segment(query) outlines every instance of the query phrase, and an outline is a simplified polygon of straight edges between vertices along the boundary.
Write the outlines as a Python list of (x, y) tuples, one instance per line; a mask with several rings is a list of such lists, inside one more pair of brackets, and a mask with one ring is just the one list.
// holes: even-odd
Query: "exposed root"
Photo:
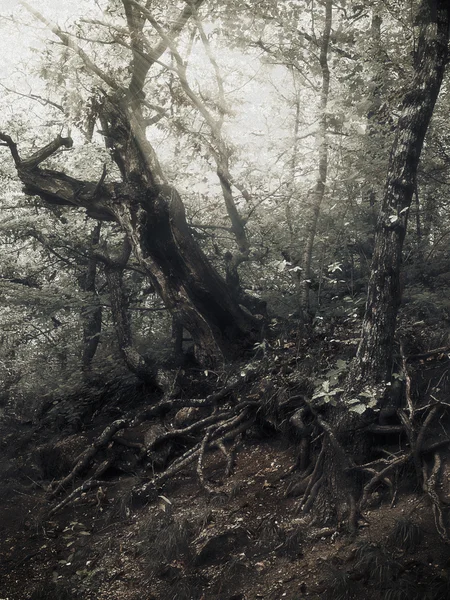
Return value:
[(427, 472), (426, 463), (423, 467), (423, 488), (425, 492), (429, 497), (431, 501), (436, 528), (442, 540), (447, 543), (450, 543), (449, 534), (445, 522), (442, 507), (442, 505), (436, 490), (438, 483), (439, 475), (441, 467), (441, 458), (440, 454), (436, 452), (434, 455), (434, 459), (432, 469), (428, 477)]
[(93, 488), (98, 487), (104, 487), (110, 485), (110, 482), (101, 481), (93, 478), (86, 481), (67, 496), (58, 504), (49, 511), (48, 515), (51, 516), (72, 502), (83, 493)]
[(352, 459), (347, 455), (343, 447), (338, 441), (336, 436), (332, 428), (324, 419), (317, 415), (317, 421), (327, 434), (332, 445), (340, 462), (341, 466), (344, 471), (352, 469), (354, 467), (354, 463)]
[(49, 497), (52, 498), (56, 496), (76, 478), (89, 464), (99, 450), (107, 445), (118, 431), (128, 426), (128, 421), (123, 419), (114, 422), (106, 428), (93, 444), (83, 452), (77, 460), (75, 465), (70, 473), (64, 478), (58, 482), (55, 482), (53, 489), (49, 489)]
[(375, 473), (375, 474), (364, 487), (362, 496), (359, 503), (359, 511), (363, 510), (368, 500), (369, 495), (375, 488), (378, 484), (387, 480), (388, 480), (387, 476), (392, 471), (402, 465), (406, 464), (407, 461), (411, 459), (411, 452), (392, 459), (381, 471)]
[[(304, 503), (302, 503), (302, 511), (307, 514), (311, 509), (317, 496), (323, 480), (323, 476), (322, 474), (316, 482), (312, 485), (308, 491), (308, 494)], [(311, 483), (313, 481), (311, 478)], [(305, 495), (306, 497), (306, 492)]]
[(434, 405), (431, 409), (424, 421), (422, 426), (417, 436), (413, 449), (415, 463), (418, 464), (420, 463), (420, 454), (421, 454), (426, 431), (430, 425), (440, 408), (440, 405)]
[(210, 429), (206, 434), (202, 440), (199, 452), (197, 466), (197, 472), (199, 479), (201, 485), (207, 492), (212, 493), (214, 489), (206, 483), (203, 472), (203, 467), (202, 465), (205, 451), (212, 433)]
[(228, 451), (223, 441), (219, 440), (216, 445), (222, 453), (226, 459), (227, 463), (225, 471), (225, 476), (226, 478), (230, 477), (233, 472), (234, 467), (235, 463), (237, 450), (241, 436), (238, 434), (234, 439), (230, 447), (230, 450)]
[(411, 396), (411, 378), (407, 366), (407, 359), (404, 352), (403, 344), (400, 342), (400, 350), (402, 361), (402, 368), (405, 379), (405, 393), (406, 399), (407, 409), (409, 413), (409, 421), (412, 422), (414, 417), (414, 413), (415, 411)]
[(140, 491), (144, 493), (146, 489), (154, 486), (158, 486), (191, 463), (202, 455), (201, 465), (203, 459), (203, 455), (207, 447), (212, 447), (218, 443), (223, 442), (230, 439), (234, 439), (244, 431), (252, 424), (254, 419), (249, 417), (246, 410), (242, 410), (239, 414), (221, 422), (217, 426), (213, 425), (208, 428), (202, 441), (198, 443), (173, 462), (163, 473), (154, 477), (152, 481), (144, 485)]
[[(242, 430), (233, 433), (237, 425), (248, 418), (247, 411), (250, 407), (260, 406), (258, 402), (254, 401), (241, 402), (233, 407), (219, 411), (217, 407), (219, 402), (256, 377), (260, 372), (258, 368), (248, 369), (245, 376), (235, 376), (224, 388), (204, 398), (196, 399), (169, 399), (165, 398), (156, 404), (145, 409), (138, 414), (129, 414), (124, 418), (115, 421), (106, 427), (94, 442), (77, 458), (71, 471), (62, 479), (53, 483), (48, 490), (49, 498), (54, 498), (65, 489), (85, 471), (89, 469), (99, 451), (112, 443), (128, 447), (136, 450), (138, 460), (142, 460), (148, 451), (157, 445), (170, 440), (193, 437), (204, 431), (212, 443), (219, 444), (225, 440), (239, 434)], [(154, 418), (175, 409), (185, 407), (213, 407), (212, 414), (186, 427), (165, 432), (154, 440), (151, 447), (147, 448), (142, 444), (131, 442), (116, 434), (127, 428), (131, 429), (150, 419)], [(201, 449), (201, 444), (197, 443), (171, 464), (167, 471), (162, 474), (166, 479), (197, 458)], [(114, 462), (114, 456), (108, 458), (96, 468), (89, 481), (97, 480)], [(233, 456), (227, 454), (227, 473), (231, 472), (233, 461)], [(204, 442), (205, 449), (211, 444)]]
[[(321, 480), (322, 472), (322, 465), (325, 448), (323, 444), (321, 450), (315, 464), (313, 472), (311, 473), (307, 487), (298, 507), (298, 512), (300, 511), (307, 512), (306, 505), (312, 492), (313, 487), (315, 486), (316, 482)], [(310, 504), (309, 507), (313, 504)]]

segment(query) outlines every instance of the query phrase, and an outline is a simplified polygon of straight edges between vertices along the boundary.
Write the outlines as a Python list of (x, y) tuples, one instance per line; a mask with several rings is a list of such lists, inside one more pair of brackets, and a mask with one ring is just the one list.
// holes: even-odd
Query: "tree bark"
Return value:
[[(234, 358), (258, 339), (260, 331), (260, 321), (243, 311), (226, 282), (212, 266), (192, 236), (186, 220), (184, 207), (178, 192), (166, 183), (155, 154), (145, 135), (138, 109), (132, 106), (127, 93), (120, 92), (104, 99), (101, 116), (105, 137), (122, 174), (123, 183), (105, 183), (103, 174), (97, 183), (78, 180), (57, 171), (39, 168), (38, 152), (33, 157), (33, 167), (27, 168), (27, 161), (16, 157), (16, 167), (26, 193), (40, 196), (45, 202), (86, 208), (88, 215), (96, 219), (117, 221), (126, 234), (136, 258), (170, 311), (192, 335), (200, 362), (206, 362)], [(72, 146), (70, 138), (58, 138), (51, 147)], [(13, 149), (15, 145), (9, 137), (2, 134), (0, 138)], [(48, 156), (47, 146), (43, 151)]]
[(425, 136), (441, 86), (447, 60), (450, 22), (450, 5), (445, 0), (423, 0), (419, 9), (420, 27), (415, 65), (415, 73), (409, 90), (404, 97), (395, 140), (390, 154), (388, 174), (379, 219), (366, 308), (360, 344), (348, 376), (343, 397), (336, 407), (327, 406), (319, 415), (315, 410), (316, 420), (323, 433), (323, 439), (307, 507), (313, 506), (315, 518), (328, 523), (346, 520), (351, 531), (356, 531), (358, 503), (364, 487), (363, 472), (354, 466), (364, 464), (369, 458), (370, 444), (366, 426), (371, 412), (358, 413), (350, 411), (346, 401), (355, 399), (361, 391), (370, 392), (358, 397), (359, 404), (366, 404), (381, 392), (380, 409), (391, 399), (386, 392), (386, 384), (391, 378), (392, 353), (397, 313), (401, 298), (400, 276), (402, 248), (406, 230), (408, 210), (411, 204), (416, 173)]
[(102, 324), (102, 308), (98, 303), (96, 296), (96, 286), (97, 260), (95, 256), (95, 248), (99, 243), (101, 225), (99, 222), (94, 228), (91, 235), (89, 257), (88, 265), (84, 276), (80, 279), (79, 284), (82, 290), (91, 294), (92, 302), (90, 306), (82, 308), (81, 313), (81, 318), (83, 325), (83, 340), (82, 369), (84, 376), (88, 377), (91, 372), (92, 363), (99, 344)]
[(396, 131), (396, 137), (391, 151), (385, 190), (377, 225), (376, 239), (361, 339), (352, 371), (352, 386), (380, 384), (389, 380), (392, 362), (393, 342), (395, 334), (397, 315), (402, 293), (400, 280), (403, 244), (406, 233), (408, 214), (412, 201), (417, 170), (425, 136), (441, 86), (448, 55), (449, 21), (450, 6), (443, 0), (423, 0), (416, 24), (420, 25), (419, 39), (415, 60), (415, 73), (409, 92), (405, 95)]
[[(105, 171), (97, 183), (76, 180), (60, 172), (39, 168), (40, 163), (60, 147), (73, 145), (70, 138), (60, 138), (25, 161), (19, 157), (16, 145), (8, 136), (0, 135), (0, 139), (9, 146), (20, 178), (24, 184), (26, 193), (38, 195), (46, 202), (76, 206), (86, 208), (88, 215), (100, 220), (111, 220), (120, 224), (131, 245), (134, 255), (168, 308), (192, 335), (200, 362), (207, 362), (234, 358), (258, 340), (261, 328), (258, 320), (243, 310), (224, 280), (208, 260), (192, 236), (186, 220), (184, 207), (178, 192), (167, 183), (154, 150), (146, 136), (147, 119), (143, 111), (153, 107), (145, 100), (145, 86), (148, 73), (168, 47), (173, 53), (173, 41), (204, 0), (194, 0), (184, 6), (165, 30), (153, 16), (148, 7), (134, 0), (122, 0), (131, 41), (130, 82), (127, 88), (123, 87), (99, 67), (76, 42), (56, 25), (50, 25), (40, 13), (21, 0), (21, 4), (40, 21), (44, 22), (61, 42), (80, 57), (86, 69), (107, 89), (98, 105), (98, 114), (106, 144), (121, 173), (122, 183), (105, 183)], [(143, 33), (145, 20), (160, 34), (160, 41), (152, 47)]]
[(128, 309), (128, 300), (124, 286), (123, 277), (124, 270), (128, 262), (131, 252), (131, 247), (126, 236), (123, 242), (121, 255), (114, 259), (105, 252), (97, 250), (95, 257), (103, 263), (106, 277), (111, 308), (112, 319), (114, 324), (119, 350), (128, 369), (142, 380), (155, 386), (157, 385), (152, 367), (147, 362), (134, 346), (131, 326)]
[(309, 296), (312, 259), (314, 244), (321, 207), (325, 193), (328, 167), (327, 119), (326, 108), (327, 108), (330, 84), (330, 74), (328, 62), (328, 53), (332, 21), (332, 0), (327, 0), (325, 7), (325, 20), (320, 49), (320, 55), (319, 59), (322, 76), (322, 82), (320, 102), (319, 130), (317, 136), (317, 143), (319, 156), (317, 180), (312, 194), (311, 209), (307, 225), (305, 246), (302, 263), (302, 279), (300, 285), (300, 307), (305, 317), (309, 310), (310, 300)]

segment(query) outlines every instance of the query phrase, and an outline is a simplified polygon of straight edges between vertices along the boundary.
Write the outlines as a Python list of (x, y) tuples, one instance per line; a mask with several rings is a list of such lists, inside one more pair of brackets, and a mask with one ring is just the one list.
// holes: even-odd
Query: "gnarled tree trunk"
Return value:
[(146, 139), (144, 131), (127, 93), (105, 97), (101, 110), (102, 123), (108, 143), (121, 170), (123, 181), (119, 183), (104, 183), (105, 172), (97, 183), (78, 180), (57, 171), (39, 168), (39, 163), (62, 146), (71, 146), (71, 139), (60, 137), (28, 159), (22, 160), (13, 141), (7, 136), (0, 137), (10, 146), (25, 193), (40, 196), (45, 202), (84, 207), (89, 215), (97, 219), (117, 221), (127, 235), (135, 256), (168, 308), (191, 334), (197, 349), (198, 358), (204, 362), (237, 356), (259, 338), (260, 322), (241, 308), (224, 280), (212, 266), (193, 237), (186, 221), (184, 206), (178, 192), (166, 183), (152, 148)]
[[(105, 142), (122, 175), (122, 182), (105, 183), (106, 171), (96, 183), (77, 180), (60, 172), (38, 168), (39, 164), (63, 145), (70, 146), (73, 140), (60, 137), (27, 159), (22, 160), (13, 141), (5, 134), (0, 137), (10, 147), (18, 173), (27, 193), (40, 196), (44, 201), (87, 208), (88, 215), (101, 220), (112, 220), (120, 224), (130, 243), (134, 255), (168, 308), (192, 335), (199, 359), (204, 362), (233, 358), (259, 338), (259, 321), (243, 310), (223, 278), (212, 266), (192, 235), (186, 221), (184, 206), (178, 192), (167, 184), (153, 148), (147, 139), (146, 130), (149, 120), (144, 114), (144, 108), (153, 110), (144, 98), (147, 73), (169, 47), (172, 51), (174, 40), (204, 0), (195, 0), (186, 4), (165, 30), (148, 9), (135, 0), (122, 0), (130, 40), (131, 60), (129, 66), (131, 75), (128, 87), (124, 87), (99, 68), (74, 39), (55, 25), (50, 25), (40, 13), (21, 0), (21, 4), (39, 20), (45, 23), (56, 37), (82, 60), (87, 71), (108, 90), (96, 105), (96, 115), (101, 124)], [(143, 32), (147, 20), (158, 33), (161, 40), (150, 48)]]

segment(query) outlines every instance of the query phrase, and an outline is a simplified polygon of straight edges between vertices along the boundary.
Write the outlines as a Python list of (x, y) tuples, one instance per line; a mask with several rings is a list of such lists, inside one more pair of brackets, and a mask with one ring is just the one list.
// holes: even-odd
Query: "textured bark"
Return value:
[(401, 279), (402, 249), (405, 236), (409, 209), (412, 201), (417, 170), (425, 136), (441, 86), (447, 60), (448, 50), (450, 7), (442, 0), (424, 0), (419, 11), (420, 32), (415, 61), (415, 74), (408, 93), (404, 97), (395, 140), (391, 153), (384, 195), (377, 225), (376, 239), (361, 339), (352, 373), (352, 385), (357, 388), (362, 385), (381, 384), (389, 379), (392, 360), (392, 355), (398, 309), (401, 301)]
[[(134, 0), (122, 0), (131, 41), (130, 45), (118, 38), (117, 43), (125, 44), (133, 52), (130, 66), (131, 76), (128, 88), (123, 88), (95, 64), (77, 43), (57, 26), (48, 26), (52, 33), (73, 52), (77, 53), (87, 70), (108, 89), (96, 106), (105, 141), (121, 173), (122, 182), (105, 183), (105, 171), (97, 182), (81, 181), (56, 171), (39, 168), (40, 163), (60, 147), (72, 145), (72, 139), (59, 137), (50, 145), (24, 160), (20, 158), (15, 143), (7, 136), (0, 134), (0, 138), (9, 146), (26, 193), (39, 196), (46, 202), (86, 208), (88, 216), (101, 220), (110, 220), (119, 223), (130, 242), (133, 253), (168, 308), (192, 335), (199, 359), (205, 361), (233, 358), (256, 341), (260, 333), (259, 321), (243, 311), (226, 282), (212, 266), (192, 236), (186, 221), (184, 207), (178, 192), (168, 185), (145, 131), (150, 119), (143, 113), (154, 108), (145, 100), (145, 86), (148, 72), (169, 47), (173, 53), (173, 41), (204, 0), (196, 0), (185, 5), (167, 28), (163, 28), (153, 17), (148, 3), (145, 7)], [(160, 36), (160, 40), (153, 48), (143, 34), (143, 24), (147, 20)], [(42, 15), (21, 0), (21, 4), (38, 19), (48, 24)]]
[(317, 136), (317, 143), (319, 155), (317, 180), (311, 196), (311, 210), (307, 223), (305, 247), (303, 254), (302, 267), (302, 278), (300, 286), (300, 307), (305, 316), (308, 312), (310, 300), (309, 296), (312, 259), (314, 244), (321, 207), (325, 193), (328, 167), (327, 119), (326, 108), (327, 109), (330, 84), (330, 74), (328, 62), (328, 53), (332, 21), (332, 0), (327, 0), (325, 7), (325, 20), (320, 49), (320, 55), (319, 59), (322, 76), (320, 107), (319, 130)]
[(143, 380), (146, 381), (154, 382), (154, 376), (151, 368), (134, 346), (128, 310), (128, 300), (125, 291), (123, 281), (123, 266), (108, 260), (105, 264), (105, 273), (107, 281), (112, 315), (116, 333), (119, 349), (129, 370)]
[[(203, 361), (220, 358), (232, 358), (257, 340), (259, 333), (259, 322), (242, 310), (225, 281), (212, 266), (192, 236), (186, 220), (184, 207), (178, 192), (166, 183), (153, 149), (145, 137), (136, 107), (131, 111), (127, 93), (105, 98), (102, 108), (102, 124), (107, 141), (122, 172), (123, 183), (105, 183), (103, 175), (97, 183), (77, 180), (61, 172), (39, 168), (39, 159), (35, 156), (30, 170), (20, 158), (16, 158), (16, 167), (26, 193), (40, 196), (45, 202), (84, 207), (89, 216), (103, 220), (113, 220), (120, 224), (127, 236), (135, 256), (168, 308), (191, 334), (197, 347), (199, 359)], [(59, 138), (52, 147), (71, 146), (71, 139)], [(8, 136), (1, 136), (11, 147), (15, 147)]]
[[(311, 496), (314, 501), (314, 514), (317, 520), (330, 523), (346, 521), (351, 531), (356, 531), (357, 509), (363, 488), (361, 471), (352, 467), (366, 463), (370, 448), (370, 441), (364, 428), (369, 412), (362, 415), (348, 411), (344, 402), (366, 388), (385, 390), (391, 374), (392, 353), (397, 313), (401, 297), (400, 280), (402, 248), (406, 230), (408, 208), (412, 200), (415, 178), (424, 139), (440, 89), (447, 60), (450, 18), (450, 5), (442, 0), (423, 0), (419, 10), (420, 28), (414, 76), (409, 91), (404, 98), (395, 141), (391, 152), (384, 196), (378, 223), (374, 257), (361, 339), (356, 358), (349, 373), (343, 400), (337, 407), (328, 407), (325, 413), (326, 423), (321, 416), (316, 417), (324, 432), (320, 458), (322, 466), (317, 488)], [(390, 400), (386, 393), (380, 404)], [(361, 404), (365, 400), (360, 396)]]
[(83, 325), (83, 343), (82, 366), (83, 373), (87, 376), (91, 371), (91, 366), (99, 344), (102, 324), (102, 308), (98, 303), (96, 295), (96, 284), (97, 262), (95, 255), (95, 248), (98, 244), (100, 235), (101, 224), (99, 223), (94, 228), (91, 235), (91, 243), (89, 260), (85, 275), (80, 280), (80, 287), (86, 292), (90, 293), (92, 298), (92, 305), (81, 310), (81, 317)]

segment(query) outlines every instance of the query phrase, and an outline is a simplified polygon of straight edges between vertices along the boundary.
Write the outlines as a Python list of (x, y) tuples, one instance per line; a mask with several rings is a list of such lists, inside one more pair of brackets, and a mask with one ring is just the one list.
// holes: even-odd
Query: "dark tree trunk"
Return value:
[(156, 385), (153, 371), (151, 367), (137, 350), (134, 346), (131, 326), (128, 309), (129, 304), (123, 281), (124, 270), (128, 262), (131, 252), (131, 248), (127, 238), (125, 238), (123, 244), (121, 255), (114, 259), (104, 252), (97, 251), (96, 256), (104, 265), (105, 272), (111, 308), (111, 312), (116, 334), (119, 350), (128, 369), (144, 381)]
[(400, 274), (403, 242), (405, 237), (408, 211), (412, 200), (417, 169), (425, 136), (441, 86), (447, 60), (450, 18), (450, 5), (444, 0), (423, 0), (419, 10), (420, 28), (414, 75), (409, 91), (404, 98), (395, 141), (391, 152), (385, 191), (378, 223), (371, 277), (360, 345), (348, 377), (344, 396), (337, 406), (324, 409), (323, 414), (316, 412), (316, 422), (324, 435), (321, 450), (305, 507), (313, 508), (316, 518), (329, 523), (345, 519), (354, 532), (357, 524), (358, 503), (361, 493), (364, 470), (356, 467), (367, 462), (370, 447), (366, 428), (371, 412), (358, 413), (350, 411), (347, 402), (356, 398), (361, 391), (366, 393), (357, 399), (362, 406), (381, 394), (380, 409), (390, 398), (385, 386), (391, 377), (392, 355), (397, 313), (401, 298)]
[(322, 77), (320, 104), (319, 130), (317, 136), (317, 143), (319, 156), (317, 178), (315, 186), (311, 196), (311, 208), (307, 223), (305, 246), (303, 253), (302, 268), (302, 278), (300, 284), (300, 307), (305, 317), (309, 313), (310, 297), (310, 283), (313, 252), (322, 203), (325, 195), (328, 167), (327, 115), (326, 111), (328, 103), (330, 84), (330, 72), (328, 62), (328, 54), (333, 12), (331, 0), (327, 0), (325, 7), (325, 20), (320, 49), (320, 55), (319, 59)]
[[(132, 108), (127, 93), (120, 92), (112, 97), (106, 97), (101, 108), (101, 121), (108, 144), (122, 173), (123, 183), (104, 183), (105, 172), (97, 183), (81, 181), (59, 172), (39, 168), (40, 152), (27, 160), (20, 160), (15, 144), (6, 135), (1, 138), (9, 144), (15, 160), (19, 176), (25, 186), (25, 193), (39, 195), (45, 202), (85, 207), (89, 216), (99, 219), (117, 221), (126, 234), (136, 258), (170, 311), (191, 334), (196, 347), (198, 359), (203, 362), (234, 358), (258, 339), (260, 332), (260, 322), (242, 309), (226, 282), (212, 266), (194, 239), (186, 221), (184, 206), (178, 192), (166, 183), (153, 149), (147, 140), (138, 108)], [(63, 145), (70, 146), (72, 142), (67, 138), (59, 138), (40, 151), (45, 158)]]
[[(88, 215), (100, 220), (109, 219), (120, 224), (128, 238), (135, 256), (168, 308), (192, 335), (199, 359), (203, 362), (231, 359), (253, 344), (260, 337), (260, 322), (243, 310), (224, 280), (212, 266), (192, 236), (186, 221), (184, 207), (178, 192), (167, 184), (154, 151), (146, 136), (146, 130), (149, 120), (142, 111), (154, 109), (145, 101), (145, 86), (148, 73), (168, 47), (174, 52), (174, 41), (193, 14), (202, 4), (203, 0), (194, 0), (184, 6), (166, 29), (161, 27), (148, 8), (133, 0), (122, 0), (129, 34), (132, 59), (129, 66), (131, 76), (128, 88), (124, 88), (96, 65), (76, 42), (56, 25), (50, 27), (51, 31), (63, 44), (79, 55), (85, 67), (108, 91), (96, 105), (98, 117), (106, 143), (121, 173), (122, 183), (105, 183), (106, 171), (97, 183), (80, 181), (55, 171), (40, 169), (38, 165), (63, 145), (72, 146), (72, 140), (60, 137), (25, 161), (20, 158), (15, 143), (6, 135), (0, 137), (10, 147), (18, 172), (27, 193), (40, 196), (44, 201), (87, 208)], [(161, 39), (150, 50), (144, 42), (143, 27), (147, 20), (159, 34)], [(40, 13), (27, 5), (27, 9), (40, 21), (47, 23)]]
[(419, 41), (415, 58), (415, 74), (409, 92), (405, 95), (394, 144), (391, 152), (385, 190), (377, 225), (376, 239), (361, 339), (352, 373), (352, 384), (358, 387), (374, 384), (382, 384), (389, 379), (392, 362), (393, 341), (395, 336), (396, 318), (402, 295), (400, 274), (402, 261), (402, 250), (406, 231), (408, 215), (413, 196), (417, 170), (425, 136), (441, 86), (447, 60), (449, 32), (449, 18), (450, 8), (445, 0), (424, 0), (419, 11), (420, 27)]
[(111, 260), (105, 261), (105, 272), (108, 288), (111, 307), (111, 312), (115, 328), (119, 349), (126, 365), (130, 371), (146, 382), (155, 383), (154, 374), (151, 367), (133, 345), (133, 340), (130, 320), (128, 310), (128, 301), (124, 287), (123, 278), (124, 266)]
[(95, 248), (98, 244), (100, 235), (101, 224), (99, 222), (94, 228), (91, 235), (89, 258), (87, 269), (83, 277), (79, 279), (79, 284), (82, 290), (91, 294), (92, 299), (91, 304), (81, 310), (81, 318), (83, 326), (83, 338), (82, 371), (87, 378), (91, 372), (92, 362), (96, 353), (100, 339), (102, 323), (102, 308), (98, 303), (96, 296), (96, 285), (97, 259), (95, 256)]

